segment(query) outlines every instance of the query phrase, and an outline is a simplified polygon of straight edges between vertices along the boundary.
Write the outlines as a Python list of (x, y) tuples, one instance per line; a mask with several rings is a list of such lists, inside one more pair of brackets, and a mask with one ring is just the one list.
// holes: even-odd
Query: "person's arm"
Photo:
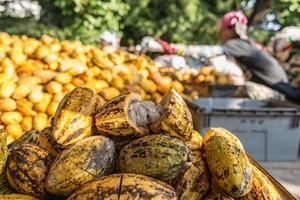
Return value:
[(197, 58), (204, 57), (208, 58), (213, 57), (224, 54), (224, 48), (223, 50), (222, 46), (216, 45), (189, 45), (175, 44), (171, 44), (171, 48), (172, 46), (176, 51), (177, 54), (182, 55), (188, 57), (192, 57)]
[(288, 80), (287, 76), (283, 69), (279, 64), (273, 57), (266, 53), (257, 49), (253, 44), (249, 41), (238, 39), (233, 39), (226, 42), (223, 46), (226, 55), (233, 57), (239, 61), (243, 65), (254, 75), (267, 84), (270, 85), (274, 84), (278, 82), (287, 82)]

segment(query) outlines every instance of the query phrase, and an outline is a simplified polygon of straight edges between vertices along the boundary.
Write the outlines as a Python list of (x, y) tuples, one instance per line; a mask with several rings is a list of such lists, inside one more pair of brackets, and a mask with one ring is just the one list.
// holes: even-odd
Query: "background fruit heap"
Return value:
[[(54, 195), (64, 197), (70, 200), (132, 199), (149, 200), (153, 199), (170, 200), (229, 199), (250, 200), (257, 199), (280, 200), (280, 196), (271, 182), (257, 167), (250, 162), (238, 138), (228, 131), (222, 128), (212, 128), (207, 131), (203, 139), (199, 133), (193, 130), (192, 116), (182, 97), (174, 89), (167, 92), (160, 102), (156, 104), (150, 101), (143, 101), (140, 95), (135, 93), (123, 94), (114, 98), (103, 105), (95, 92), (87, 88), (76, 88), (66, 95), (60, 103), (50, 127), (40, 131), (29, 131), (23, 135), (7, 147), (6, 142), (6, 131), (0, 130), (0, 199), (53, 199)], [(145, 112), (139, 113), (144, 108)]]
[(152, 60), (143, 55), (139, 56), (123, 51), (117, 50), (107, 53), (94, 46), (88, 45), (84, 45), (79, 41), (59, 41), (47, 35), (43, 35), (39, 40), (22, 36), (12, 36), (2, 32), (0, 38), (0, 126), (5, 127), (8, 133), (8, 142), (12, 141), (16, 138), (20, 136), (23, 131), (28, 131), (32, 129), (42, 130), (49, 125), (50, 117), (54, 115), (59, 102), (66, 93), (80, 86), (91, 88), (102, 97), (103, 101), (109, 100), (125, 91), (130, 91), (140, 93), (143, 99), (151, 99), (156, 102), (160, 100), (163, 94), (167, 92), (170, 88), (174, 88), (180, 93), (186, 93), (189, 98), (197, 98), (201, 92), (195, 90), (196, 87), (191, 87), (190, 85), (201, 84), (201, 85), (218, 83), (227, 84), (226, 76), (217, 75), (209, 68), (198, 73), (200, 74), (194, 74), (190, 71), (176, 71), (172, 69), (159, 69)]

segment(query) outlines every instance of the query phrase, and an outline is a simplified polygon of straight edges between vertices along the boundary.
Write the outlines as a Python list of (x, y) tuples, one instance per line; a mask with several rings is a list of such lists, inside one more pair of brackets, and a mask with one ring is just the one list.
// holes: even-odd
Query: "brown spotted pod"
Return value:
[(177, 200), (176, 194), (173, 188), (169, 185), (160, 181), (146, 176), (135, 174), (115, 174), (113, 175), (109, 175), (88, 183), (84, 185), (70, 196), (67, 200), (87, 200), (85, 199), (94, 200), (127, 200), (131, 199), (148, 200)]
[(174, 179), (186, 169), (188, 165), (187, 161), (188, 157), (189, 151), (187, 147), (184, 142), (174, 137), (171, 137), (167, 135), (149, 135), (135, 140), (126, 145), (120, 152), (118, 162), (118, 166), (122, 173), (131, 173), (142, 174), (151, 177), (159, 179), (164, 181), (168, 181)]
[(63, 196), (67, 196), (71, 194), (74, 190), (78, 188), (85, 183), (94, 179), (108, 174), (113, 168), (113, 163), (115, 155), (115, 149), (114, 144), (109, 138), (102, 136), (90, 136), (76, 143), (72, 146), (66, 149), (59, 154), (53, 162), (49, 171), (46, 182), (46, 187), (49, 192), (53, 194)]
[(0, 200), (38, 200), (38, 199), (32, 196), (21, 194), (7, 194), (5, 195), (0, 195)]
[(4, 129), (0, 129), (0, 174), (2, 174), (2, 172), (6, 164), (8, 154), (7, 139), (7, 133)]
[(98, 100), (97, 94), (91, 89), (79, 87), (73, 90), (64, 97), (60, 103), (55, 114), (52, 126), (52, 134), (55, 139), (57, 143), (63, 146), (69, 145), (86, 137), (92, 135), (93, 116), (92, 116), (97, 106)]
[(166, 93), (159, 104), (162, 109), (162, 115), (160, 119), (155, 122), (150, 126), (151, 130), (155, 133), (163, 133), (168, 134), (172, 136), (177, 137), (185, 141), (189, 141), (191, 138), (193, 127), (192, 116), (185, 102), (181, 96), (174, 90), (171, 90), (167, 93)]
[(46, 150), (52, 155), (55, 157), (63, 150), (63, 147), (59, 144), (58, 144), (54, 138), (51, 133), (52, 132), (51, 127), (48, 127), (46, 128), (40, 132), (39, 133), (36, 139), (35, 144), (42, 148)]
[(143, 136), (149, 133), (148, 126), (151, 123), (157, 120), (161, 116), (154, 103), (148, 101), (142, 102), (142, 99), (140, 95), (135, 93), (127, 93), (116, 97), (109, 101), (101, 107), (99, 108), (97, 113), (95, 117), (95, 121), (98, 132), (105, 135), (117, 137), (130, 137), (134, 138), (136, 137)]
[(220, 193), (214, 192), (210, 194), (203, 198), (203, 200), (235, 200), (234, 198), (224, 193)]
[(21, 193), (30, 195), (35, 196), (40, 198), (44, 197), (46, 192), (45, 187), (45, 182), (49, 167), (52, 161), (52, 158), (49, 153), (45, 150), (37, 146), (30, 144), (21, 144), (12, 149), (8, 158), (7, 169), (7, 178), (10, 185), (17, 191)]
[(246, 195), (240, 198), (237, 199), (240, 200), (257, 200), (255, 199), (264, 200), (281, 200), (281, 198), (279, 194), (274, 186), (267, 176), (263, 174), (260, 170), (253, 165), (251, 165), (253, 172), (253, 185), (251, 191)]
[(243, 147), (239, 139), (227, 130), (223, 128), (210, 128), (206, 133), (204, 137), (204, 147), (205, 157), (208, 164), (208, 167), (213, 179), (213, 182), (226, 193), (235, 198), (243, 196), (250, 192), (252, 185), (253, 180), (252, 169), (250, 163)]
[(198, 200), (203, 198), (206, 194), (210, 188), (210, 177), (208, 169), (205, 161), (203, 157), (202, 152), (198, 151), (196, 152), (192, 152), (191, 155), (191, 162), (189, 166), (179, 179), (175, 187), (176, 192), (180, 200)]

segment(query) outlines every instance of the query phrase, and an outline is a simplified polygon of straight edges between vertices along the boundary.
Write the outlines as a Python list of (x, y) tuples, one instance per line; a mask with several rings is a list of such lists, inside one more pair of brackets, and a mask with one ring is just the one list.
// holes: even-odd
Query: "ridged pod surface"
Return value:
[(211, 174), (214, 182), (226, 193), (235, 198), (243, 196), (250, 192), (252, 185), (253, 180), (252, 171), (249, 160), (239, 139), (227, 130), (222, 128), (210, 128), (206, 133), (204, 137), (204, 145), (205, 157)]
[(253, 173), (253, 185), (251, 191), (246, 195), (238, 199), (241, 200), (258, 200), (256, 199), (263, 200), (281, 200), (281, 198), (279, 194), (274, 186), (271, 182), (259, 169), (252, 165)]
[(2, 172), (6, 164), (8, 154), (7, 139), (7, 133), (4, 129), (0, 129), (0, 174), (2, 174)]
[(85, 183), (94, 179), (102, 176), (107, 174), (113, 168), (113, 164), (115, 152), (115, 148), (113, 143), (110, 139), (103, 136), (90, 136), (76, 143), (71, 147), (66, 149), (59, 154), (53, 162), (50, 169), (46, 182), (46, 187), (49, 192), (53, 194), (64, 196), (68, 196), (76, 189)]
[(202, 152), (197, 151), (199, 152), (193, 152), (191, 156), (192, 163), (190, 165), (180, 178), (176, 185), (175, 189), (178, 196), (180, 200), (198, 200), (203, 198), (210, 188), (210, 179), (209, 172), (207, 168), (206, 164), (203, 158), (202, 153)]
[(62, 146), (57, 143), (51, 134), (51, 128), (49, 127), (41, 131), (36, 130), (32, 130), (24, 133), (24, 134), (8, 145), (9, 149), (12, 149), (19, 145), (26, 144), (33, 144), (38, 146), (48, 151), (51, 155), (56, 156), (61, 150), (62, 152)]
[(175, 137), (177, 137), (185, 141), (190, 141), (193, 128), (192, 116), (185, 102), (181, 96), (174, 90), (170, 90), (163, 98), (160, 103), (160, 104), (163, 109), (163, 113), (161, 118), (150, 126), (151, 130), (155, 133), (165, 133)]
[(137, 124), (130, 119), (128, 112), (128, 108), (130, 103), (136, 101), (140, 102), (142, 100), (139, 94), (133, 93), (125, 93), (127, 94), (120, 95), (107, 102), (103, 106), (99, 108), (97, 113), (95, 117), (95, 121), (98, 132), (102, 133), (109, 136), (131, 136), (133, 137), (146, 135), (148, 132), (147, 128), (137, 126)]
[(10, 184), (14, 189), (21, 193), (32, 195), (38, 197), (43, 197), (45, 194), (45, 182), (48, 171), (48, 168), (52, 162), (52, 158), (49, 153), (45, 150), (37, 146), (30, 144), (22, 144), (11, 150), (11, 154), (9, 156), (7, 166), (7, 177)]
[(199, 151), (203, 149), (203, 139), (199, 132), (198, 132), (194, 130), (193, 130), (191, 135), (191, 139), (188, 141), (186, 141), (186, 144), (191, 151)]
[(8, 194), (6, 195), (0, 195), (0, 200), (38, 200), (37, 198), (30, 196), (22, 194)]
[(223, 193), (224, 194), (220, 193), (212, 193), (210, 194), (204, 198), (202, 199), (205, 200), (235, 200), (234, 198), (228, 195)]
[(87, 200), (85, 199), (94, 200), (131, 200), (135, 199), (144, 200), (177, 200), (176, 194), (174, 190), (171, 186), (167, 184), (152, 178), (146, 176), (135, 174), (116, 174), (114, 175), (106, 176), (94, 181), (88, 183), (83, 186), (68, 198), (68, 200)]
[(58, 144), (51, 134), (52, 131), (50, 127), (49, 127), (39, 132), (39, 133), (35, 143), (40, 147), (48, 151), (51, 155), (56, 156), (63, 150), (62, 146)]
[(73, 90), (64, 97), (60, 103), (55, 114), (52, 126), (52, 134), (58, 144), (65, 146), (73, 143), (77, 141), (81, 140), (86, 137), (92, 135), (92, 131), (93, 119), (92, 115), (96, 108), (98, 103), (97, 100), (98, 100), (97, 95), (93, 90), (86, 88), (80, 88), (80, 87)]
[(37, 139), (39, 134), (39, 131), (35, 130), (31, 130), (26, 132), (14, 141), (8, 145), (9, 150), (16, 148), (18, 145), (27, 144), (36, 144)]
[(126, 145), (120, 152), (119, 159), (119, 168), (122, 173), (132, 173), (141, 174), (155, 178), (165, 181), (170, 180), (175, 178), (187, 168), (187, 162), (189, 150), (188, 149), (184, 142), (174, 137), (171, 137), (167, 135), (149, 135), (135, 140)]
[(6, 175), (6, 173), (4, 169), (1, 175), (0, 173), (0, 195), (13, 193), (13, 190), (8, 182)]

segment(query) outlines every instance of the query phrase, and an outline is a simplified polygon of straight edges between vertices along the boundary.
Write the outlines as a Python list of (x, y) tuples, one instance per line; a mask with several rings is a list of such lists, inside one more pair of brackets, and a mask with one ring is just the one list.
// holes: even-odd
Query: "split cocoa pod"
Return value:
[(0, 174), (2, 174), (2, 172), (6, 164), (6, 162), (8, 154), (8, 150), (6, 142), (7, 137), (7, 133), (4, 129), (0, 129)]
[(159, 104), (157, 105), (151, 101), (142, 101), (141, 95), (134, 93), (129, 93), (118, 96), (109, 101), (100, 108), (95, 117), (96, 125), (98, 132), (109, 136), (118, 136), (125, 137), (132, 136), (132, 138), (148, 135), (150, 131), (157, 133), (167, 134), (181, 139), (187, 141), (191, 139), (193, 126), (191, 113), (183, 99), (175, 90), (170, 90), (163, 98)]
[(69, 145), (86, 137), (92, 135), (93, 115), (98, 103), (98, 98), (96, 93), (92, 89), (84, 88), (79, 87), (73, 90), (64, 97), (59, 104), (56, 112), (54, 118), (52, 126), (52, 134), (59, 145), (65, 146)]

